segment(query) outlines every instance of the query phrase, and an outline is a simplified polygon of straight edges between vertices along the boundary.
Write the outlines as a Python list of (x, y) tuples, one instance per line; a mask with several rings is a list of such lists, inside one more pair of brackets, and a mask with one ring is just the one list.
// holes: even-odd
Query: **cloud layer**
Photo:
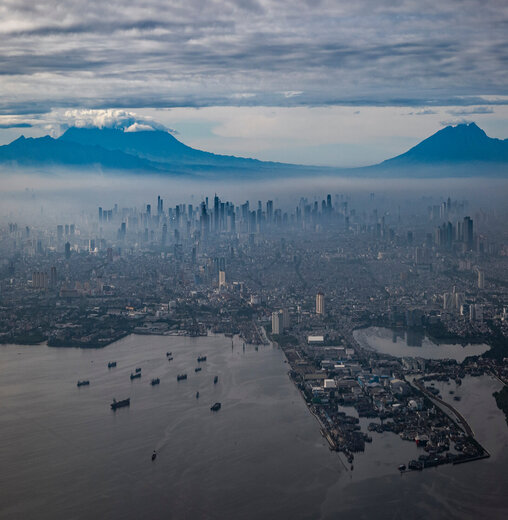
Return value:
[(74, 126), (80, 128), (110, 128), (121, 129), (126, 132), (162, 130), (175, 132), (149, 117), (144, 117), (129, 111), (114, 109), (73, 109), (65, 111), (62, 118), (63, 122), (62, 127), (67, 127)]
[(131, 5), (123, 0), (79, 0), (34, 2), (30, 0), (4, 0), (0, 5), (0, 36), (2, 43), (0, 54), (0, 114), (33, 114), (49, 112), (51, 108), (105, 108), (246, 105), (294, 106), (339, 104), (381, 106), (464, 106), (505, 103), (508, 81), (508, 4), (503, 0), (359, 0), (352, 2), (329, 0), (149, 0)]

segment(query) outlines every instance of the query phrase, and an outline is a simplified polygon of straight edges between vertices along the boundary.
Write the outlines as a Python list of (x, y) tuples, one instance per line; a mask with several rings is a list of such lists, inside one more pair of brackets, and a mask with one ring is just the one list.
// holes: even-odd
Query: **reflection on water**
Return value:
[(420, 347), (422, 346), (425, 335), (422, 329), (414, 328), (409, 328), (405, 331), (402, 329), (393, 329), (392, 343), (397, 343), (398, 340), (406, 341), (408, 347)]
[(354, 331), (354, 336), (360, 345), (366, 348), (397, 357), (420, 357), (426, 359), (454, 359), (461, 363), (468, 356), (480, 355), (487, 351), (490, 347), (485, 344), (469, 344), (465, 345), (444, 343), (438, 344), (433, 341), (420, 329), (413, 328), (405, 329), (392, 329), (380, 327), (368, 327), (370, 328), (361, 329)]
[(422, 347), (423, 341), (425, 335), (422, 329), (409, 328), (406, 333), (406, 341), (408, 346), (413, 347)]

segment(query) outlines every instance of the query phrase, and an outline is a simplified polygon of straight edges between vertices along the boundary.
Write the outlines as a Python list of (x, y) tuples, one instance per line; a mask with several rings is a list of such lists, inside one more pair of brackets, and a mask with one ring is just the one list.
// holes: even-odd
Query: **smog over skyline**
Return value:
[(4, 0), (0, 2), (0, 500), (1, 520), (140, 520), (357, 520), (505, 520), (508, 506), (508, 2), (499, 0), (66, 0)]

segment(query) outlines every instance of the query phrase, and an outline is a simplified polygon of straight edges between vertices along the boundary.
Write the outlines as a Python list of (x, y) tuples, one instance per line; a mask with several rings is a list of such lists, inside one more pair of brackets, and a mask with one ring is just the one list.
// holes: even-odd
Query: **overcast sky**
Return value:
[(65, 1), (1, 0), (0, 11), (0, 143), (8, 142), (22, 133), (35, 136), (51, 132), (55, 135), (83, 109), (124, 109), (142, 120), (149, 118), (179, 132), (182, 141), (211, 151), (302, 163), (347, 165), (372, 163), (400, 152), (445, 124), (474, 120), (493, 137), (508, 138), (508, 2), (504, 0), (357, 0), (353, 1), (303, 0), (146, 0), (134, 2), (123, 0), (69, 0)]

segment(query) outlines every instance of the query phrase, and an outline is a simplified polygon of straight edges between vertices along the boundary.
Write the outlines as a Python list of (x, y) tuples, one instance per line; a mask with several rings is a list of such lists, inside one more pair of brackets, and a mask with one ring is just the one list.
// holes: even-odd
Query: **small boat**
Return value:
[(108, 362), (108, 369), (113, 368), (117, 366), (117, 362), (115, 361), (111, 362)]
[(166, 352), (166, 355), (168, 358), (172, 356), (172, 352)]
[(174, 357), (170, 356), (168, 357), (167, 358), (168, 362), (172, 361), (174, 359), (172, 358)]
[(180, 374), (178, 375), (177, 376), (177, 381), (184, 380), (188, 379), (187, 378), (187, 374)]
[(216, 402), (210, 409), (212, 411), (216, 411), (220, 410), (221, 406), (221, 404), (220, 402)]
[(196, 373), (202, 370), (202, 368), (200, 367), (196, 367), (195, 370)]
[(118, 408), (129, 406), (130, 406), (130, 398), (128, 398), (120, 401), (116, 401), (116, 399), (113, 399), (113, 403), (110, 405), (113, 410), (115, 410)]
[(404, 464), (400, 465), (399, 464), (398, 470), (402, 472), (406, 470), (406, 465)]
[(350, 469), (352, 472), (354, 470), (354, 466), (355, 465), (351, 464)]
[(160, 384), (160, 378), (153, 378), (151, 381), (151, 385), (154, 386)]
[(196, 393), (196, 399), (198, 399), (200, 394), (199, 395), (199, 391), (197, 392)]
[(135, 373), (141, 373), (142, 368), (141, 370), (141, 368), (136, 368), (135, 371)]
[(90, 384), (89, 380), (81, 380), (83, 381), (78, 381), (77, 383), (77, 387), (86, 386), (88, 386)]
[(132, 373), (130, 374), (130, 378), (131, 380), (141, 378), (141, 373), (139, 372), (134, 374)]
[(214, 383), (215, 385), (218, 381), (218, 376), (215, 376), (214, 379)]
[(153, 462), (156, 459), (157, 455), (156, 451), (154, 450), (152, 454), (151, 459)]
[(207, 356), (199, 356), (197, 359), (198, 364), (200, 362), (205, 362), (207, 360)]
[(456, 401), (460, 401), (461, 399), (461, 397), (456, 395), (455, 397), (454, 395), (454, 400)]

